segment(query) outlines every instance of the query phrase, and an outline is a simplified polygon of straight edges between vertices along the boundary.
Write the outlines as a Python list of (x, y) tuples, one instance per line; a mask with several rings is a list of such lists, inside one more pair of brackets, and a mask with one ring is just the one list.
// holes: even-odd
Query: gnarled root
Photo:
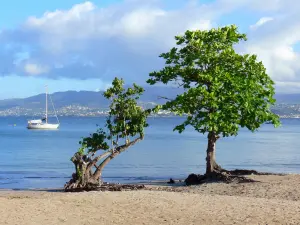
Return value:
[(122, 184), (112, 184), (100, 182), (97, 180), (91, 179), (91, 176), (89, 180), (83, 178), (81, 175), (80, 177), (75, 173), (73, 173), (71, 178), (70, 181), (65, 184), (64, 188), (65, 192), (73, 192), (94, 191), (118, 191), (133, 190), (137, 190), (144, 189), (146, 185)]
[(237, 170), (222, 170), (225, 172), (231, 175), (280, 175), (275, 173), (259, 172), (255, 170), (239, 169), (235, 169)]
[(83, 191), (90, 191), (96, 189), (101, 183), (100, 184), (99, 180), (89, 179), (83, 179), (83, 177), (78, 177), (78, 176), (75, 172), (74, 174), (73, 172), (72, 177), (69, 182), (67, 182), (64, 186), (65, 191), (67, 192), (76, 191), (74, 192)]
[(65, 189), (66, 192), (75, 192), (92, 191), (123, 191), (134, 190), (138, 190), (145, 189), (145, 185), (124, 184), (116, 184), (102, 183), (101, 185), (95, 186), (89, 186), (89, 185), (84, 187), (78, 188)]

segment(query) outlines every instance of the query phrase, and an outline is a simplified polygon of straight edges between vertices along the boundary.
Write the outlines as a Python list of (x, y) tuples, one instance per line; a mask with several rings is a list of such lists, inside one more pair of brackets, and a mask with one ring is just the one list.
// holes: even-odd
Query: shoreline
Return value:
[[(151, 180), (147, 180), (146, 182), (142, 181), (134, 182), (107, 182), (105, 183), (112, 184), (119, 184), (138, 185), (144, 185), (148, 187), (153, 187), (151, 186), (158, 187), (167, 187), (171, 188), (182, 187), (187, 187), (184, 181), (187, 177), (183, 178), (170, 177), (170, 179), (159, 179), (161, 178)], [(64, 190), (63, 186), (59, 187), (55, 187), (51, 188), (44, 187), (46, 188), (0, 188), (0, 192), (3, 191), (56, 191), (60, 192), (60, 191), (64, 192)], [(265, 174), (255, 176), (280, 176), (295, 175), (299, 175), (300, 177), (300, 173), (282, 173), (264, 172), (260, 172)], [(176, 183), (172, 184), (168, 183), (172, 178), (175, 182)], [(243, 176), (252, 176), (250, 175), (240, 175)]]
[(300, 182), (300, 174), (282, 175), (252, 175), (246, 176), (259, 181), (252, 183), (209, 183), (196, 186), (184, 186), (172, 187), (175, 191), (166, 186), (156, 185), (150, 185), (151, 190), (119, 191), (113, 192), (105, 191), (77, 192), (73, 193), (54, 190), (40, 190), (20, 191), (4, 190), (0, 191), (0, 224), (48, 224), (52, 225), (68, 224), (77, 225), (88, 224), (92, 225), (101, 224), (111, 225), (116, 224), (174, 224), (179, 225), (196, 224), (299, 224), (300, 218), (300, 190), (298, 186)]

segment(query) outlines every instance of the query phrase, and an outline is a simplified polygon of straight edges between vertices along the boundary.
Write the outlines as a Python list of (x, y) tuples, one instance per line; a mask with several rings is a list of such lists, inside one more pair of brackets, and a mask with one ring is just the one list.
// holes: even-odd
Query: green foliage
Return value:
[(144, 136), (144, 128), (148, 126), (146, 120), (148, 115), (148, 111), (144, 111), (141, 107), (137, 105), (137, 101), (140, 97), (140, 95), (144, 92), (143, 88), (133, 84), (133, 87), (126, 90), (123, 88), (124, 82), (122, 79), (115, 78), (112, 83), (114, 85), (104, 93), (105, 98), (111, 99), (110, 112), (106, 122), (106, 125), (110, 132), (109, 139), (116, 136), (118, 138), (126, 138), (129, 136), (133, 137), (138, 134), (142, 137)]
[(83, 174), (82, 173), (82, 172), (79, 167), (78, 165), (76, 168), (76, 173), (78, 178), (81, 178)]
[[(83, 144), (82, 145), (78, 150), (78, 154), (82, 156), (83, 155), (85, 154), (85, 150), (87, 146)], [(81, 142), (80, 143), (81, 145)]]
[(186, 126), (191, 125), (199, 132), (204, 133), (209, 132), (213, 132), (217, 135), (229, 136), (237, 134), (240, 127), (245, 127), (252, 131), (257, 130), (263, 122), (271, 121), (276, 127), (280, 124), (278, 116), (271, 112), (270, 107), (275, 103), (274, 94), (274, 83), (268, 75), (262, 62), (258, 62), (256, 56), (247, 54), (241, 55), (235, 52), (234, 45), (242, 41), (246, 41), (246, 35), (239, 33), (237, 27), (233, 25), (221, 28), (204, 31), (186, 31), (184, 35), (175, 37), (178, 47), (174, 47), (169, 52), (159, 55), (166, 61), (166, 66), (161, 71), (157, 71), (150, 73), (150, 78), (147, 82), (152, 85), (161, 82), (165, 84), (175, 83), (184, 88), (185, 92), (174, 99), (167, 102), (162, 108), (170, 110), (179, 115), (188, 114), (187, 118), (183, 124), (179, 125), (173, 130), (184, 131)]
[(104, 93), (104, 97), (111, 100), (109, 115), (108, 115), (105, 126), (108, 131), (105, 131), (101, 128), (97, 130), (97, 132), (90, 134), (90, 136), (83, 138), (79, 143), (81, 146), (77, 152), (82, 156), (87, 153), (87, 154), (92, 153), (93, 154), (99, 150), (106, 151), (110, 149), (109, 140), (112, 144), (112, 149), (118, 146), (121, 139), (125, 140), (125, 143), (127, 143), (129, 137), (133, 137), (137, 135), (143, 138), (144, 136), (144, 128), (148, 126), (146, 119), (150, 112), (143, 110), (139, 105), (138, 107), (137, 101), (144, 91), (142, 87), (140, 87), (135, 84), (131, 87), (127, 89), (124, 88), (124, 83), (123, 79), (115, 78), (112, 83), (112, 87), (108, 89)]
[(80, 147), (78, 152), (80, 155), (84, 155), (85, 154), (85, 150), (87, 150), (88, 153), (93, 153), (97, 151), (98, 150), (108, 150), (109, 148), (109, 147), (105, 140), (107, 137), (106, 133), (101, 129), (98, 129), (97, 132), (96, 132), (92, 134), (88, 137), (83, 138), (82, 141), (79, 142), (80, 145), (81, 143), (81, 147)]

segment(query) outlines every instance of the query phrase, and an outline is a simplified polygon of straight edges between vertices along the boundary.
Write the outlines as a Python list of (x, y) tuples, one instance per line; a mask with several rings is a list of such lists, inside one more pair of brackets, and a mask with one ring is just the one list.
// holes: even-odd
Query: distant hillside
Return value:
[[(57, 92), (50, 95), (52, 99), (56, 108), (58, 109), (66, 106), (73, 105), (78, 105), (87, 107), (92, 108), (107, 108), (108, 104), (109, 104), (108, 100), (103, 97), (103, 92), (85, 91), (68, 91), (64, 92)], [(16, 99), (0, 100), (0, 110), (9, 109), (15, 107), (20, 107), (30, 109), (39, 109), (45, 107), (45, 94), (40, 94), (38, 95), (21, 99)], [(177, 88), (155, 87), (151, 86), (146, 88), (145, 87), (145, 92), (140, 101), (144, 103), (154, 102), (155, 103), (163, 103), (165, 100), (159, 98), (159, 96), (165, 96), (170, 98), (174, 97), (182, 91)]]
[[(55, 106), (57, 109), (72, 105), (82, 106), (92, 108), (103, 109), (108, 107), (109, 102), (103, 96), (103, 92), (85, 91), (67, 91), (65, 92), (58, 92), (51, 94), (51, 96)], [(158, 97), (163, 96), (170, 98), (174, 98), (178, 94), (182, 93), (182, 89), (167, 87), (159, 87), (149, 86), (145, 88), (144, 94), (140, 100), (144, 105), (155, 103), (162, 103), (167, 101)], [(38, 95), (21, 99), (16, 99), (0, 100), (0, 110), (5, 110), (10, 109), (15, 107), (19, 107), (33, 110), (43, 108), (45, 107), (45, 94), (40, 94)], [(277, 104), (283, 103), (288, 104), (300, 104), (300, 94), (276, 94), (275, 97), (277, 100)]]
[(276, 94), (275, 97), (277, 101), (277, 104), (283, 103), (288, 104), (300, 104), (300, 94)]

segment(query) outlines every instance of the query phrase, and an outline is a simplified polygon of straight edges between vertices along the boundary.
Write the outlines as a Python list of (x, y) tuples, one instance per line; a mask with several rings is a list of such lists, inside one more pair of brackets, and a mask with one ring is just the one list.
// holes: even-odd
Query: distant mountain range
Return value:
[[(73, 105), (77, 105), (92, 108), (107, 108), (109, 104), (108, 100), (103, 97), (103, 92), (85, 91), (68, 91), (64, 92), (58, 92), (51, 94), (51, 98), (54, 104), (57, 109), (68, 106)], [(33, 96), (27, 98), (13, 99), (0, 100), (0, 110), (4, 110), (17, 107), (25, 108), (30, 109), (39, 109), (45, 107), (45, 94), (41, 94)], [(140, 101), (144, 103), (162, 103), (166, 100), (161, 99), (160, 96), (174, 97), (182, 91), (177, 88), (151, 87), (145, 88), (145, 92), (141, 98)], [(49, 104), (51, 104), (50, 101), (49, 99)]]
[[(72, 105), (76, 105), (81, 106), (92, 108), (101, 108), (99, 109), (107, 108), (109, 103), (103, 96), (103, 92), (85, 91), (68, 91), (64, 92), (57, 92), (50, 95), (52, 99), (56, 109)], [(0, 100), (0, 110), (5, 110), (17, 107), (35, 110), (36, 109), (45, 108), (45, 94), (40, 94), (30, 97), (26, 98), (14, 99)], [(143, 103), (162, 103), (166, 100), (159, 98), (161, 96), (165, 96), (173, 99), (176, 95), (181, 93), (182, 89), (167, 87), (158, 87), (150, 86), (145, 88), (145, 91), (143, 95), (140, 100)], [(276, 94), (275, 97), (277, 100), (277, 104), (285, 103), (286, 104), (300, 104), (300, 94)]]

